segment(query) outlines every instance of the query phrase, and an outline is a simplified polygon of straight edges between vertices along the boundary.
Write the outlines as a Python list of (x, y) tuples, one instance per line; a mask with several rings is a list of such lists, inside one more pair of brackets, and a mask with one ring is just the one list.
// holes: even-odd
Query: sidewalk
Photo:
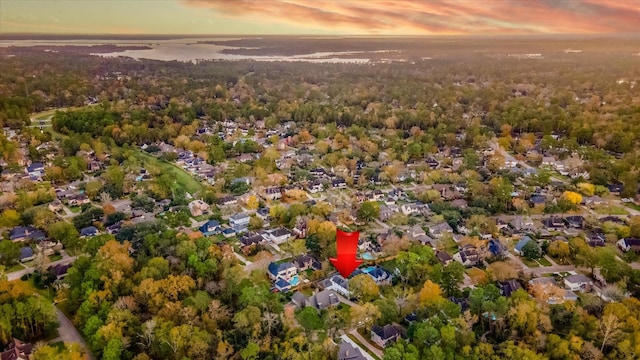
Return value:
[(383, 358), (384, 354), (381, 350), (377, 348), (372, 345), (354, 329), (350, 332), (348, 333), (356, 337), (363, 345), (367, 347), (367, 349), (377, 356), (381, 359)]

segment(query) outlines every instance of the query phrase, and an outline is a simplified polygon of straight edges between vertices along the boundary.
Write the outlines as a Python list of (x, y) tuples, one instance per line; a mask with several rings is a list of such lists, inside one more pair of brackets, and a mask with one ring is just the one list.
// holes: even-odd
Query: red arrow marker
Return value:
[(351, 232), (349, 233), (338, 229), (336, 230), (337, 250), (337, 258), (331, 258), (329, 259), (334, 266), (345, 279), (363, 262), (361, 259), (356, 259), (357, 249), (358, 244), (359, 232)]

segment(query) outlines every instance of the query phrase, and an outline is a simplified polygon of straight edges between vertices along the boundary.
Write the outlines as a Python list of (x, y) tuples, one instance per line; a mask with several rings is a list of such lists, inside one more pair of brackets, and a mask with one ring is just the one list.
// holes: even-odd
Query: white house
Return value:
[(351, 295), (349, 288), (349, 284), (348, 280), (343, 277), (339, 275), (335, 275), (330, 278), (321, 281), (320, 285), (326, 290), (333, 290), (342, 295), (348, 297)]
[(274, 243), (276, 244), (280, 244), (286, 242), (290, 237), (291, 239), (292, 233), (288, 230), (283, 228), (279, 228), (269, 232), (269, 240)]
[(403, 214), (407, 216), (411, 215), (418, 214), (421, 212), (422, 208), (424, 205), (420, 203), (406, 203), (401, 206), (401, 210)]
[(571, 275), (564, 278), (565, 288), (571, 291), (579, 291), (584, 292), (589, 290), (593, 283), (588, 277), (582, 274), (577, 274), (575, 275)]
[(232, 228), (238, 232), (238, 230), (242, 230), (247, 228), (249, 224), (250, 218), (247, 214), (241, 213), (236, 213), (229, 218), (229, 224)]

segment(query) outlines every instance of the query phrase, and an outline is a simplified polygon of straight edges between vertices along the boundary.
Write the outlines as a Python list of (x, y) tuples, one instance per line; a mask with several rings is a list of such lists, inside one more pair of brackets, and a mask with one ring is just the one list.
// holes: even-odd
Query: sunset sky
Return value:
[(0, 0), (0, 33), (111, 34), (234, 34), (245, 35), (288, 34), (323, 35), (341, 34), (364, 35), (485, 35), (508, 34), (583, 34), (640, 33), (640, 0), (435, 0), (431, 1), (411, 0), (70, 0)]

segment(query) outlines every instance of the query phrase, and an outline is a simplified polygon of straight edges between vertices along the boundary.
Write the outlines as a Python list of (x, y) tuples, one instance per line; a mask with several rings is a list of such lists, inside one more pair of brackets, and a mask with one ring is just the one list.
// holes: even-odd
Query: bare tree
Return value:
[(613, 343), (615, 339), (620, 333), (621, 323), (617, 316), (613, 314), (607, 314), (602, 317), (599, 322), (599, 328), (601, 332), (603, 337), (602, 344), (600, 350), (601, 352), (604, 351), (604, 347)]

